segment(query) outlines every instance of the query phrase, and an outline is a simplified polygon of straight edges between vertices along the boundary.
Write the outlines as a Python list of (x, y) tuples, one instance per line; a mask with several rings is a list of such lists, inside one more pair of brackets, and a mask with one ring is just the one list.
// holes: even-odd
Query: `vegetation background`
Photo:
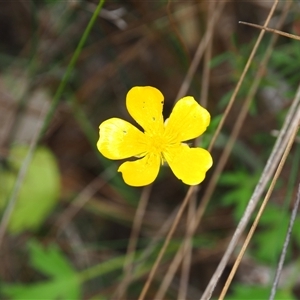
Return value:
[[(147, 290), (146, 299), (200, 299), (222, 257), (264, 169), (276, 140), (291, 107), (294, 118), (299, 117), (299, 104), (292, 105), (300, 80), (300, 41), (265, 32), (252, 59), (251, 53), (261, 31), (237, 22), (244, 21), (262, 25), (270, 15), (269, 27), (300, 35), (300, 1), (186, 1), (182, 0), (132, 1), (17, 0), (0, 2), (0, 233), (0, 299), (139, 299), (143, 289), (172, 225), (178, 222)], [(153, 185), (143, 188), (126, 187), (117, 169), (120, 162), (106, 160), (96, 149), (99, 124), (110, 117), (118, 117), (132, 121), (125, 108), (126, 93), (132, 86), (149, 85), (159, 88), (165, 96), (164, 115), (168, 116), (176, 100), (190, 94), (211, 112), (212, 123), (197, 144), (210, 149), (215, 163), (199, 188), (191, 191), (164, 166)], [(256, 230), (226, 296), (227, 299), (266, 299), (269, 294), (300, 180), (300, 147), (298, 134), (288, 154), (287, 159)], [(300, 299), (300, 220), (297, 216), (275, 299)], [(247, 234), (246, 230), (242, 235), (212, 295), (218, 297)], [(189, 202), (179, 218), (175, 217), (186, 198)], [(193, 222), (198, 223), (193, 232), (189, 225)], [(275, 175), (271, 172), (267, 182)]]

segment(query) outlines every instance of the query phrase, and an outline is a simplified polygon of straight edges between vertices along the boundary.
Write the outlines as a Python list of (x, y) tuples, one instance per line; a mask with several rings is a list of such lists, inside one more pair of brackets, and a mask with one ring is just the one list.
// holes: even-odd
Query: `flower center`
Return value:
[(162, 155), (162, 152), (166, 149), (167, 143), (167, 141), (163, 135), (155, 135), (153, 136), (149, 136), (149, 142), (148, 148), (149, 150), (147, 151), (155, 154)]

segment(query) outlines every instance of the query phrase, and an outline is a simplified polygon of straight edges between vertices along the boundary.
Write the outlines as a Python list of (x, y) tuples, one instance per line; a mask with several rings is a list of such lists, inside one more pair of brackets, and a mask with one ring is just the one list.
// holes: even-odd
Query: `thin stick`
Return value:
[[(184, 210), (189, 200), (190, 196), (194, 191), (197, 187), (191, 186), (188, 191), (182, 205), (179, 210), (173, 225), (161, 250), (152, 268), (148, 278), (146, 282), (140, 295), (138, 300), (143, 300), (147, 292), (152, 281), (153, 277), (160, 262), (164, 253), (173, 234), (176, 228)], [(193, 76), (195, 72), (209, 40), (212, 34), (212, 30), (208, 30), (205, 35), (198, 47), (192, 63), (188, 71), (184, 81), (177, 95), (176, 100), (184, 95), (190, 85)], [(226, 2), (220, 2), (218, 9), (214, 15), (211, 21), (211, 27), (215, 23), (223, 8)]]
[(217, 282), (221, 275), (243, 231), (246, 226), (251, 215), (263, 191), (266, 186), (275, 166), (276, 166), (286, 144), (291, 135), (291, 131), (295, 126), (295, 122), (299, 122), (299, 117), (295, 120), (295, 111), (300, 113), (300, 109), (299, 105), (300, 99), (300, 86), (299, 86), (297, 94), (287, 116), (284, 124), (281, 130), (272, 152), (268, 160), (264, 170), (256, 187), (250, 199), (243, 216), (239, 223), (235, 232), (229, 244), (225, 253), (207, 287), (206, 290), (201, 299), (206, 300), (211, 298), (211, 294), (217, 283)]
[(7, 205), (3, 214), (0, 226), (0, 246), (1, 248), (3, 237), (4, 239), (5, 232), (17, 201), (19, 193), (27, 172), (29, 166), (33, 157), (36, 147), (38, 143), (39, 136), (44, 120), (41, 116), (45, 115), (45, 110), (46, 104), (45, 104), (40, 114), (40, 118), (36, 126), (36, 130), (34, 134), (30, 143), (28, 151), (23, 161), (19, 171), (11, 194)]
[[(164, 295), (172, 280), (183, 258), (186, 254), (187, 249), (186, 248), (184, 242), (180, 247), (172, 261), (159, 289), (159, 290), (155, 296), (154, 299), (160, 300), (164, 298)], [(188, 225), (187, 231), (191, 236), (194, 232), (194, 230), (197, 226), (195, 217), (191, 218), (191, 219), (193, 223), (189, 222), (189, 227)]]
[[(57, 234), (64, 230), (67, 225), (75, 216), (101, 188), (116, 174), (110, 171), (115, 169), (113, 165), (101, 173), (88, 184), (59, 216), (53, 226), (53, 231), (58, 230)], [(107, 179), (103, 181), (103, 177)]]
[(59, 103), (59, 101), (72, 72), (79, 57), (82, 49), (86, 41), (93, 26), (97, 19), (102, 8), (104, 4), (105, 0), (99, 0), (99, 2), (86, 28), (77, 46), (69, 64), (68, 65), (65, 73), (59, 85), (53, 98), (51, 107), (49, 112), (44, 121), (41, 132), (40, 139), (44, 133), (45, 132), (54, 113)]
[(134, 268), (136, 268), (140, 265), (144, 263), (150, 256), (157, 247), (158, 244), (163, 238), (164, 240), (167, 233), (170, 229), (179, 210), (179, 207), (176, 207), (171, 213), (169, 217), (167, 219), (162, 225), (154, 236), (149, 244), (138, 259), (134, 262)]
[[(227, 117), (236, 98), (237, 94), (240, 89), (242, 83), (248, 70), (259, 45), (262, 38), (264, 34), (264, 31), (261, 31), (259, 36), (248, 59), (245, 67), (241, 75), (233, 93), (231, 97), (220, 122), (213, 136), (207, 151), (210, 151), (215, 143), (217, 137)], [(265, 27), (268, 24), (273, 14), (278, 3), (278, 0), (276, 0), (273, 5), (265, 23)]]
[[(269, 159), (261, 177), (252, 196), (246, 209), (245, 213), (240, 222), (225, 253), (207, 287), (201, 299), (210, 299), (211, 295), (230, 257), (232, 252), (242, 233), (261, 195), (268, 181), (266, 179), (272, 176), (273, 168), (273, 163), (279, 159), (282, 145), (278, 140), (275, 145), (272, 153)], [(287, 118), (284, 126), (282, 130), (282, 133), (287, 131), (287, 127), (289, 124), (290, 119), (294, 112), (295, 111), (291, 110)], [(266, 22), (267, 24), (278, 2), (277, 0), (274, 4)], [(294, 105), (297, 106), (297, 101), (295, 98)], [(284, 135), (281, 135), (280, 141), (284, 138)], [(264, 32), (263, 31), (259, 34), (262, 36)]]
[(136, 212), (133, 223), (125, 260), (123, 268), (124, 274), (124, 278), (121, 283), (116, 292), (115, 299), (125, 299), (126, 290), (131, 280), (132, 276), (134, 256), (136, 249), (137, 242), (140, 231), (148, 202), (150, 195), (152, 184), (144, 188), (142, 192), (138, 206)]
[[(204, 212), (206, 206), (210, 198), (213, 189), (208, 188), (207, 191), (202, 199), (201, 203), (196, 213), (196, 217), (192, 219), (192, 223), (191, 221), (189, 225), (191, 227), (194, 232), (197, 227)], [(246, 72), (250, 65), (256, 51), (257, 47), (256, 47), (255, 46), (250, 56), (246, 65), (242, 76), (245, 77)], [(264, 189), (263, 185), (258, 184), (259, 187), (261, 192), (260, 193), (258, 188), (256, 191), (254, 191), (257, 192), (255, 195), (257, 199)], [(210, 149), (212, 149), (214, 142), (221, 128), (219, 124), (219, 130), (215, 132), (214, 139), (210, 144)], [(235, 93), (235, 97), (237, 93), (238, 92), (242, 82), (240, 81), (238, 84), (238, 88), (236, 88)], [(211, 187), (215, 185), (216, 184), (216, 180), (211, 180), (210, 185)], [(185, 253), (183, 252), (182, 247), (178, 250), (177, 255), (179, 251), (182, 253), (179, 257), (183, 255)], [(229, 111), (230, 110), (226, 110), (225, 114), (227, 114), (223, 116), (223, 121), (224, 121)], [(262, 37), (263, 36), (259, 36), (257, 43), (257, 46), (258, 46)], [(275, 146), (273, 154), (278, 152), (277, 151), (279, 150)], [(219, 272), (223, 272), (223, 266), (220, 266)], [(235, 99), (236, 98), (231, 98), (230, 103), (231, 101), (232, 104)], [(175, 257), (171, 265), (175, 264)], [(282, 144), (280, 143), (281, 142), (277, 143), (278, 147)], [(218, 276), (217, 275), (216, 272), (217, 274), (218, 269), (217, 269), (214, 275)], [(265, 174), (266, 176), (267, 171), (266, 169), (263, 174)], [(252, 93), (255, 89), (256, 88), (252, 88)], [(252, 96), (250, 97), (249, 95), (248, 99), (252, 98)], [(287, 117), (287, 121), (291, 119)], [(227, 263), (224, 263), (224, 269), (226, 264)], [(246, 103), (250, 101), (248, 100), (247, 99)], [(273, 161), (274, 157), (272, 157)], [(209, 194), (208, 190), (210, 190)], [(176, 254), (176, 258), (177, 260), (177, 256)], [(162, 293), (158, 294), (161, 295)], [(282, 138), (283, 134), (281, 137)], [(227, 257), (226, 260), (227, 262)], [(202, 298), (205, 299), (207, 298)]]
[(84, 33), (67, 68), (67, 70), (56, 92), (51, 106), (45, 118), (41, 120), (42, 124), (38, 124), (36, 132), (30, 144), (28, 152), (24, 160), (15, 183), (12, 193), (10, 197), (9, 203), (4, 213), (0, 226), (0, 246), (4, 236), (6, 228), (8, 224), (9, 220), (17, 199), (17, 197), (32, 158), (39, 139), (41, 138), (49, 123), (61, 96), (68, 80), (80, 54), (81, 50), (98, 15), (105, 1), (106, 0), (100, 0), (96, 10), (87, 26), (87, 27)]
[[(201, 88), (200, 97), (200, 101), (199, 101), (202, 106), (207, 107), (208, 98), (208, 94), (210, 77), (210, 63), (212, 55), (212, 52), (213, 38), (209, 39), (207, 47), (204, 54), (204, 58), (202, 75)], [(212, 24), (212, 26), (209, 25), (215, 9), (217, 2), (213, 1), (209, 1), (208, 4), (207, 27), (208, 29), (209, 27), (212, 32), (212, 36), (213, 35), (214, 29), (214, 24)]]
[(158, 291), (155, 295), (153, 299), (158, 300), (163, 300), (164, 298), (164, 296), (173, 279), (176, 272), (179, 267), (182, 260), (183, 255), (181, 254), (183, 253), (185, 249), (184, 244), (182, 244), (176, 254), (172, 261), (169, 265), (167, 272), (165, 274), (161, 284)]
[[(188, 285), (189, 281), (189, 277), (192, 259), (192, 239), (194, 232), (189, 224), (190, 220), (194, 218), (197, 209), (196, 202), (196, 197), (195, 193), (189, 204), (188, 214), (187, 219), (187, 225), (185, 238), (183, 242), (183, 250), (177, 252), (176, 256), (179, 256), (180, 260), (183, 259), (182, 266), (180, 282), (179, 286), (179, 290), (177, 298), (179, 300), (187, 298)], [(212, 54), (213, 36), (214, 29), (215, 23), (212, 19), (216, 6), (217, 2), (212, 1), (208, 3), (208, 12), (206, 21), (207, 23), (207, 27), (211, 32), (211, 37), (208, 41), (205, 51), (204, 56), (201, 85), (200, 100), (200, 104), (205, 107), (207, 107), (210, 76), (210, 62)], [(201, 137), (195, 140), (195, 145), (199, 144)]]
[(227, 1), (220, 1), (218, 6), (215, 11), (209, 24), (210, 25), (198, 46), (192, 62), (184, 79), (182, 84), (176, 97), (176, 101), (182, 97), (186, 94), (188, 90), (194, 75), (196, 71), (200, 61), (201, 57), (202, 57), (207, 46), (209, 41), (212, 37), (213, 30), (212, 30), (214, 25), (217, 21), (223, 9), (226, 2)]
[(197, 186), (191, 186), (188, 191), (184, 200), (183, 201), (182, 205), (181, 205), (170, 230), (156, 260), (151, 270), (146, 282), (138, 299), (139, 300), (143, 300), (149, 288), (156, 271), (165, 252), (174, 232), (177, 226), (185, 208), (188, 203), (190, 198), (195, 191), (197, 190)]
[(184, 249), (183, 250), (185, 254), (183, 257), (181, 276), (179, 286), (179, 290), (177, 300), (187, 299), (186, 298), (188, 288), (189, 276), (191, 264), (192, 252), (192, 241), (193, 233), (192, 228), (188, 225), (190, 220), (194, 218), (194, 216), (196, 209), (196, 194), (194, 194), (191, 198), (189, 205), (187, 217), (187, 223), (185, 239), (184, 238), (183, 245)]
[(289, 225), (285, 241), (283, 247), (279, 262), (277, 268), (274, 281), (272, 287), (270, 295), (269, 300), (273, 300), (275, 297), (276, 292), (280, 277), (283, 266), (287, 251), (287, 249), (291, 236), (292, 229), (295, 221), (299, 206), (300, 200), (300, 183), (299, 185), (296, 200), (293, 209), (289, 224)]
[(178, 23), (174, 18), (174, 13), (172, 13), (171, 4), (172, 4), (172, 0), (168, 0), (167, 4), (167, 8), (166, 8), (169, 21), (170, 24), (180, 44), (184, 50), (184, 52), (188, 60), (190, 61), (191, 59), (186, 43), (185, 43), (181, 34), (178, 28)]
[(289, 38), (299, 40), (300, 42), (300, 36), (299, 36), (292, 34), (288, 33), (278, 30), (266, 27), (267, 26), (262, 26), (255, 24), (242, 21), (239, 21), (240, 24), (248, 25), (256, 28), (264, 30), (270, 32), (278, 34)]
[(266, 195), (261, 206), (253, 224), (248, 234), (239, 254), (230, 273), (221, 293), (219, 300), (223, 300), (225, 296), (233, 278), (239, 265), (252, 237), (260, 219), (269, 199), (272, 192), (278, 179), (283, 167), (286, 160), (293, 144), (298, 131), (298, 127), (297, 126), (294, 130), (292, 135), (289, 141), (282, 157), (271, 183)]

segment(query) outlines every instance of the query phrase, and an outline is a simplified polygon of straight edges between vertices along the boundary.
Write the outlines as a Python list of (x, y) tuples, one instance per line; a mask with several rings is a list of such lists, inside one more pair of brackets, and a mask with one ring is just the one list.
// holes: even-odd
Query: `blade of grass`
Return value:
[(193, 217), (194, 219), (194, 214), (196, 210), (196, 195), (194, 194), (191, 198), (188, 209), (187, 217), (187, 221), (186, 232), (185, 237), (182, 243), (183, 243), (184, 250), (183, 250), (185, 254), (184, 257), (182, 264), (181, 275), (179, 286), (179, 290), (177, 298), (177, 300), (186, 299), (187, 297), (189, 279), (189, 275), (191, 266), (192, 258), (192, 240), (194, 232), (190, 230), (192, 229), (188, 226), (189, 222)]
[[(230, 104), (228, 105), (232, 105), (239, 90), (242, 82), (251, 63), (258, 46), (262, 38), (263, 34), (263, 32), (262, 32), (259, 37), (254, 47), (250, 56), (243, 72), (235, 90), (233, 96), (235, 96), (230, 99)], [(210, 191), (212, 194), (213, 188), (207, 189), (205, 194), (197, 211), (195, 220), (193, 220), (190, 224), (194, 231), (197, 227), (204, 212), (206, 206), (211, 195), (209, 195), (207, 191)], [(215, 142), (216, 138), (220, 131), (221, 127), (224, 122), (226, 117), (227, 117), (229, 111), (228, 107), (227, 107), (222, 120), (219, 125), (218, 129), (217, 129), (211, 142), (209, 147), (210, 151)], [(273, 10), (270, 11), (270, 13), (266, 22), (270, 19), (272, 14), (274, 11), (274, 4), (273, 6)], [(211, 180), (209, 185), (211, 185), (214, 187), (215, 183), (216, 185), (216, 180), (212, 181)], [(185, 255), (184, 250), (183, 252), (181, 248), (180, 250), (183, 256)]]
[(154, 299), (159, 300), (163, 300), (166, 292), (173, 279), (174, 276), (182, 261), (182, 257), (181, 253), (185, 250), (183, 246), (183, 244), (180, 248), (181, 251), (177, 251), (177, 252), (169, 266), (169, 268), (164, 277), (158, 291), (157, 292), (154, 297)]
[(258, 183), (250, 199), (247, 207), (242, 218), (239, 223), (233, 236), (218, 266), (207, 287), (202, 299), (209, 299), (227, 263), (251, 216), (269, 180), (273, 173), (274, 169), (278, 162), (283, 152), (284, 148), (287, 143), (287, 139), (292, 135), (290, 130), (291, 126), (295, 113), (299, 108), (300, 96), (300, 86), (297, 93), (297, 94), (291, 107), (286, 117), (285, 122), (281, 130), (277, 140)]
[(82, 36), (77, 46), (69, 64), (68, 65), (66, 71), (54, 96), (50, 110), (45, 119), (42, 128), (41, 132), (40, 137), (41, 138), (45, 132), (53, 116), (54, 112), (58, 105), (63, 92), (77, 61), (79, 57), (83, 47), (97, 18), (98, 18), (100, 12), (105, 2), (105, 0), (100, 0)]
[[(202, 74), (201, 90), (200, 95), (200, 101), (199, 101), (202, 106), (207, 107), (207, 102), (209, 86), (210, 74), (210, 70), (211, 70), (210, 66), (211, 56), (212, 58), (213, 38), (209, 39), (207, 47), (204, 54), (204, 58)], [(208, 11), (207, 20), (208, 26), (207, 26), (209, 29), (209, 24), (212, 17), (214, 13), (215, 7), (217, 2), (211, 0), (208, 4)], [(214, 26), (212, 26), (211, 30), (213, 31), (214, 30)]]
[[(22, 185), (27, 172), (29, 166), (34, 154), (37, 145), (40, 132), (44, 119), (45, 118), (41, 117), (37, 125), (36, 123), (36, 130), (34, 134), (30, 143), (28, 151), (23, 161), (15, 182), (6, 207), (3, 214), (0, 225), (0, 248), (4, 237), (6, 229), (13, 211)], [(42, 116), (46, 113), (44, 112), (46, 105), (44, 105), (44, 109), (41, 110), (40, 116)]]
[[(191, 82), (192, 77), (194, 74), (202, 56), (209, 40), (211, 38), (213, 25), (215, 23), (225, 4), (225, 2), (220, 2), (218, 9), (214, 12), (213, 18), (209, 24), (211, 24), (211, 28), (206, 32), (205, 36), (200, 43), (197, 50), (192, 63), (188, 71), (184, 81), (180, 89), (176, 98), (177, 99), (183, 96), (188, 88)], [(167, 236), (164, 244), (152, 268), (145, 284), (139, 297), (139, 300), (143, 300), (149, 288), (156, 271), (166, 249), (169, 243), (176, 228), (186, 206), (192, 194), (196, 191), (196, 187), (194, 186), (189, 188), (181, 206), (180, 207), (173, 224)]]
[(196, 192), (197, 188), (198, 187), (194, 186), (190, 188), (189, 189), (183, 202), (179, 209), (178, 213), (177, 213), (173, 223), (170, 230), (167, 235), (164, 243), (150, 272), (146, 282), (138, 299), (139, 300), (143, 300), (149, 288), (156, 271), (161, 261), (170, 241), (176, 228), (183, 213), (185, 208), (194, 192)]
[(42, 124), (38, 124), (36, 134), (34, 135), (30, 144), (28, 152), (24, 160), (18, 175), (14, 186), (9, 200), (1, 221), (0, 228), (0, 246), (4, 236), (6, 228), (8, 224), (10, 216), (13, 211), (17, 198), (20, 189), (27, 171), (28, 167), (30, 163), (35, 149), (39, 140), (42, 136), (48, 125), (58, 104), (67, 82), (80, 54), (82, 48), (88, 36), (105, 1), (106, 0), (100, 0), (98, 5), (81, 39), (69, 64), (62, 80), (56, 92), (51, 106), (44, 119), (41, 120)]
[(124, 278), (116, 292), (115, 296), (112, 298), (118, 299), (122, 299), (126, 298), (126, 291), (129, 284), (132, 278), (133, 268), (133, 264), (138, 238), (142, 224), (148, 202), (150, 196), (152, 185), (151, 185), (144, 188), (142, 193), (140, 199), (136, 212), (134, 219), (126, 255), (124, 264), (123, 268), (124, 274)]
[(181, 98), (186, 94), (188, 90), (194, 75), (196, 71), (202, 57), (207, 46), (209, 41), (212, 37), (213, 32), (213, 28), (219, 17), (225, 5), (226, 1), (220, 1), (222, 2), (218, 2), (218, 5), (214, 12), (211, 19), (209, 23), (209, 26), (206, 31), (204, 36), (199, 44), (195, 54), (192, 62), (185, 77), (177, 95), (175, 99), (175, 101), (176, 101)]
[(296, 218), (299, 206), (300, 200), (300, 185), (299, 183), (298, 190), (296, 200), (294, 204), (294, 205), (291, 216), (288, 229), (284, 243), (282, 250), (282, 251), (278, 264), (275, 276), (270, 295), (269, 300), (273, 300), (275, 297), (276, 292), (283, 266), (287, 251), (288, 244), (289, 244), (293, 226)]
[(174, 33), (183, 49), (187, 59), (190, 61), (191, 58), (187, 47), (178, 28), (178, 23), (177, 25), (175, 18), (174, 20), (174, 15), (171, 8), (172, 0), (168, 0), (166, 9), (170, 25)]
[[(269, 178), (273, 171), (272, 165), (267, 163), (267, 165), (259, 182), (250, 200), (247, 208), (245, 214), (247, 213), (249, 215), (244, 215), (240, 222), (236, 231), (218, 267), (210, 281), (205, 291), (202, 299), (209, 299), (227, 263), (236, 244), (248, 221), (258, 201), (260, 196), (264, 189), (267, 183), (265, 179)], [(277, 143), (274, 148), (273, 154), (270, 158), (268, 162), (273, 160), (278, 160), (277, 147), (278, 147), (280, 151), (280, 145), (281, 144)], [(275, 2), (272, 9), (276, 6), (277, 2)], [(260, 33), (263, 34), (263, 32)]]
[[(297, 123), (296, 126), (293, 126), (293, 131), (291, 136), (280, 161), (269, 188), (256, 217), (243, 245), (231, 271), (220, 295), (219, 300), (223, 300), (225, 296), (233, 278), (239, 265), (246, 250), (254, 233), (259, 221), (266, 206), (277, 181), (293, 144), (298, 131), (299, 126)], [(300, 122), (300, 109), (298, 115), (299, 115), (297, 119), (298, 123)]]
[(88, 184), (77, 196), (70, 204), (60, 215), (56, 220), (52, 228), (52, 232), (53, 231), (57, 230), (57, 234), (64, 230), (65, 228), (79, 211), (83, 208), (92, 197), (115, 175), (113, 174), (112, 167), (106, 169)]

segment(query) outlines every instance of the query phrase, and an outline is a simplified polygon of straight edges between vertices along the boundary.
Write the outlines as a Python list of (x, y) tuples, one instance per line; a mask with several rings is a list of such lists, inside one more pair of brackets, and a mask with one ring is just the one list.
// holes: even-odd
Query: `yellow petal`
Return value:
[(158, 175), (161, 159), (159, 155), (148, 154), (143, 158), (135, 161), (125, 162), (119, 167), (118, 171), (121, 172), (124, 180), (128, 185), (135, 186), (144, 186), (149, 184), (153, 182)]
[(210, 115), (208, 111), (197, 103), (193, 97), (188, 96), (181, 99), (176, 103), (170, 116), (166, 123), (166, 135), (173, 138), (173, 141), (186, 141), (197, 137), (201, 135), (205, 131), (208, 126), (210, 122)]
[(102, 155), (110, 159), (122, 159), (143, 154), (147, 151), (146, 142), (146, 137), (144, 133), (143, 133), (134, 126), (128, 122), (124, 120), (117, 118), (112, 118), (107, 120), (100, 124), (99, 129), (100, 129), (99, 134), (100, 136), (97, 145), (98, 149)]
[(126, 105), (128, 110), (130, 114), (135, 120), (145, 131), (154, 133), (163, 131), (163, 118), (162, 113), (164, 98), (161, 92), (157, 89), (153, 87), (149, 86), (144, 87), (133, 87), (128, 93), (126, 99)]
[(191, 185), (195, 185), (200, 183), (204, 180), (206, 172), (212, 165), (212, 158), (210, 154), (207, 150), (200, 148), (189, 148), (189, 146), (185, 144), (181, 144), (180, 146), (176, 147), (169, 147), (165, 153), (163, 153), (165, 158), (176, 177), (182, 180), (186, 184)]

